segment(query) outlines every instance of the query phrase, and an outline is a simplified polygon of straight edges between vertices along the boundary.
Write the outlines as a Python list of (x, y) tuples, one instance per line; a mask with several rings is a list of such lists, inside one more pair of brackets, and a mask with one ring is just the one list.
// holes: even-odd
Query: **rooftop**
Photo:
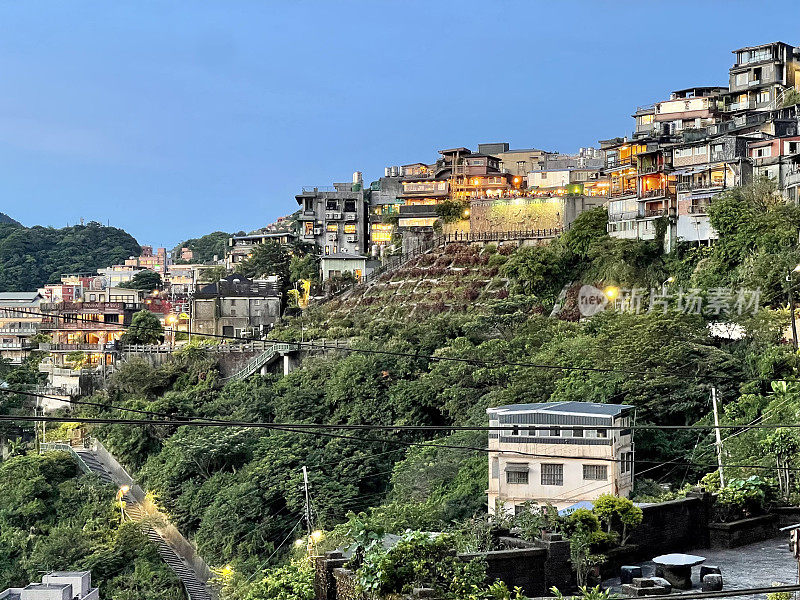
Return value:
[(41, 298), (41, 296), (36, 290), (31, 292), (4, 292), (0, 293), (0, 304), (9, 303), (19, 303), (26, 302), (30, 303), (34, 302), (37, 298)]
[(629, 405), (611, 404), (606, 404), (586, 402), (568, 401), (570, 402), (557, 402), (517, 404), (488, 408), (486, 413), (502, 414), (506, 414), (536, 412), (553, 413), (607, 416), (616, 416), (627, 410), (635, 408)]

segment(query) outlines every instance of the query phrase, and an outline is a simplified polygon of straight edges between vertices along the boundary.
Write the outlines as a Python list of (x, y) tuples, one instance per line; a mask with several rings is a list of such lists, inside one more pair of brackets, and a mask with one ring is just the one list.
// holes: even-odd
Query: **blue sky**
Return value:
[(437, 149), (495, 141), (567, 152), (631, 131), (634, 106), (665, 98), (670, 90), (702, 84), (726, 84), (733, 48), (776, 40), (800, 44), (800, 2), (693, 1), (689, 2), (518, 1), (267, 1), (222, 0), (110, 2), (6, 0), (0, 4), (0, 210), (25, 223), (59, 226), (92, 219), (126, 228), (142, 243), (167, 246), (215, 230), (252, 230), (294, 210), (299, 187), (349, 180), (354, 170), (362, 170), (367, 181), (378, 178), (386, 165), (435, 160)]

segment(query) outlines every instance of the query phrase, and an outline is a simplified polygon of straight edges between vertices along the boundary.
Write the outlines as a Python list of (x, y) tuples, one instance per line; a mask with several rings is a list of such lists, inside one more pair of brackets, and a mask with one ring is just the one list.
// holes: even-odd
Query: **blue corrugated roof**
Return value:
[(488, 408), (487, 413), (505, 414), (523, 412), (538, 412), (580, 414), (586, 414), (606, 416), (616, 416), (626, 410), (635, 408), (631, 405), (611, 404), (606, 404), (586, 402), (568, 401), (570, 402), (555, 402), (539, 403), (517, 404)]

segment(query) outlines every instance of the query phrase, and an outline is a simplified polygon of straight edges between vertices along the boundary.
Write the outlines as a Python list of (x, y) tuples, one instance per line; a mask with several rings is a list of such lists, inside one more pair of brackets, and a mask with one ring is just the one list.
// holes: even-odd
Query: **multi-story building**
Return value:
[(41, 317), (39, 309), (42, 296), (37, 292), (5, 292), (0, 294), (0, 356), (4, 359), (9, 360), (15, 364), (21, 363), (28, 354), (31, 348), (30, 338), (37, 334), (41, 321)]
[(502, 143), (488, 143), (478, 144), (478, 153), (496, 157), (499, 161), (499, 167), (500, 171), (516, 176), (524, 177), (531, 171), (538, 168), (540, 162), (548, 153), (539, 149), (510, 149), (509, 143), (504, 142)]
[(131, 257), (123, 262), (125, 266), (152, 270), (164, 277), (168, 267), (172, 262), (170, 254), (165, 248), (158, 248), (154, 254), (152, 246), (142, 246), (141, 253), (139, 257)]
[(0, 593), (0, 600), (100, 600), (98, 588), (92, 587), (91, 572), (87, 571), (75, 572), (60, 572), (56, 571), (43, 575), (41, 583), (32, 583), (23, 588), (8, 588)]
[(239, 274), (234, 274), (198, 289), (192, 298), (192, 331), (201, 334), (209, 334), (213, 336), (256, 337), (275, 324), (280, 317), (282, 298), (279, 283), (276, 278), (269, 280), (250, 280)]
[(315, 244), (322, 255), (343, 253), (362, 256), (368, 248), (367, 239), (368, 211), (361, 173), (354, 174), (352, 183), (335, 183), (333, 188), (303, 188), (303, 192), (295, 197), (301, 209), (298, 218), (299, 231), (298, 236), (300, 241)]
[(729, 71), (729, 83), (730, 103), (727, 108), (732, 112), (773, 110), (780, 107), (783, 96), (786, 90), (800, 85), (800, 49), (782, 42), (775, 42), (767, 44), (742, 48), (732, 51), (736, 56), (736, 61)]
[(748, 156), (753, 165), (753, 177), (765, 176), (775, 180), (787, 199), (795, 203), (800, 202), (800, 136), (787, 136), (748, 143)]
[(240, 263), (250, 257), (255, 247), (265, 243), (272, 242), (287, 245), (297, 240), (297, 234), (294, 232), (285, 231), (283, 232), (260, 232), (248, 235), (236, 236), (229, 238), (225, 259), (225, 266), (230, 271), (234, 270)]
[(582, 402), (549, 402), (545, 403), (509, 405), (487, 409), (490, 427), (509, 427), (489, 431), (489, 474), (488, 503), (490, 514), (502, 510), (513, 514), (525, 502), (551, 503), (561, 510), (582, 501), (591, 501), (603, 494), (629, 496), (633, 488), (634, 449), (632, 431), (629, 427), (635, 414), (633, 406)]

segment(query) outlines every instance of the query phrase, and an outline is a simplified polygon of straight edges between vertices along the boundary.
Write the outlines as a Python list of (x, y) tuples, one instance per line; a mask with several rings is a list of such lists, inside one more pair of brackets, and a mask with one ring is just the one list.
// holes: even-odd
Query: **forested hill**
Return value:
[(131, 235), (119, 228), (104, 226), (96, 222), (58, 229), (39, 226), (29, 227), (0, 222), (0, 291), (17, 291), (34, 290), (46, 283), (58, 282), (62, 273), (79, 272), (94, 272), (99, 268), (112, 265), (140, 252), (140, 245)]
[(0, 224), (4, 224), (21, 225), (20, 223), (9, 216), (7, 214), (0, 212)]
[(191, 238), (177, 245), (173, 250), (173, 256), (177, 261), (180, 257), (180, 250), (184, 247), (189, 248), (194, 254), (192, 262), (207, 262), (213, 260), (214, 256), (222, 259), (225, 255), (228, 241), (232, 234), (221, 231), (216, 231), (197, 238)]

